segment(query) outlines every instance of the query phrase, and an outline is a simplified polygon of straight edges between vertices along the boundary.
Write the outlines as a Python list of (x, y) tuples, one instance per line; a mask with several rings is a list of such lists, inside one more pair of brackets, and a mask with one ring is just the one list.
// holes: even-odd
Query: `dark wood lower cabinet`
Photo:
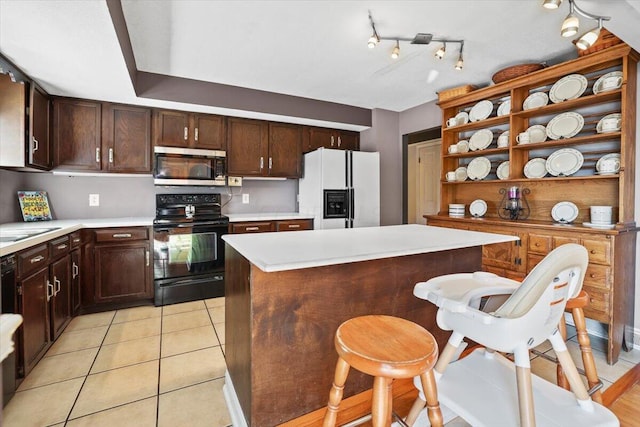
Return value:
[(125, 299), (152, 298), (149, 271), (149, 244), (145, 241), (132, 243), (103, 245), (97, 245), (95, 249), (95, 303), (112, 302)]
[(50, 269), (50, 278), (52, 287), (49, 291), (51, 307), (51, 335), (53, 340), (57, 339), (71, 319), (72, 315), (71, 302), (71, 255), (67, 255), (51, 264)]
[(72, 316), (75, 316), (81, 308), (81, 280), (82, 282), (81, 269), (82, 265), (81, 260), (81, 249), (79, 248), (70, 252), (71, 264), (71, 308)]
[(49, 268), (46, 267), (21, 280), (18, 286), (18, 311), (23, 317), (23, 323), (18, 332), (19, 348), (18, 376), (26, 376), (45, 353), (50, 344), (49, 315), (49, 305), (47, 298), (48, 285), (50, 290), (52, 285), (49, 281)]

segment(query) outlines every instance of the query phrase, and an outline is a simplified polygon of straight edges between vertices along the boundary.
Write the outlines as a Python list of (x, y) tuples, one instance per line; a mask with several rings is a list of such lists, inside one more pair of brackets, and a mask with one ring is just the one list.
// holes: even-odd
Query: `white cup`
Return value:
[(604, 160), (603, 160), (600, 166), (600, 172), (609, 173), (618, 171), (620, 167), (620, 160), (617, 158), (609, 158)]
[(458, 149), (457, 145), (453, 144), (455, 145), (451, 145), (448, 147), (448, 151), (451, 155), (452, 154), (458, 153)]
[(612, 224), (612, 210), (613, 210), (612, 206), (590, 206), (590, 215), (591, 223), (596, 224)]
[(456, 175), (455, 171), (450, 171), (446, 173), (446, 180), (449, 181), (456, 181)]
[(454, 117), (450, 118), (446, 121), (448, 127), (456, 126), (457, 124), (457, 119)]
[(621, 122), (622, 124), (621, 118), (615, 117), (609, 117), (611, 118), (607, 118), (602, 121), (602, 130), (604, 131), (608, 131), (617, 130), (621, 128)]
[(499, 136), (497, 140), (497, 146), (500, 148), (507, 147), (509, 143), (509, 135), (507, 134), (503, 134)]
[(601, 85), (601, 89), (604, 90), (609, 90), (617, 88), (621, 86), (622, 82), (622, 77), (620, 76), (611, 76), (602, 81)]
[(518, 134), (518, 135), (516, 138), (517, 143), (520, 144), (525, 144), (530, 142), (530, 133), (525, 131)]

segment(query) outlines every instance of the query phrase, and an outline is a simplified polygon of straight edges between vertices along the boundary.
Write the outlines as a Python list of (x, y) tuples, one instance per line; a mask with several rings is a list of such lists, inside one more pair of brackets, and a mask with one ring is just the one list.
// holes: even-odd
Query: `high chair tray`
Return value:
[[(439, 401), (475, 427), (519, 426), (519, 415), (515, 368), (515, 364), (497, 352), (486, 358), (484, 349), (477, 349), (467, 356), (449, 365), (437, 384)], [(534, 398), (535, 417), (537, 426), (564, 426), (569, 427), (582, 426), (619, 426), (619, 420), (610, 410), (593, 401), (594, 412), (589, 412), (579, 406), (574, 394), (532, 374), (532, 383)]]

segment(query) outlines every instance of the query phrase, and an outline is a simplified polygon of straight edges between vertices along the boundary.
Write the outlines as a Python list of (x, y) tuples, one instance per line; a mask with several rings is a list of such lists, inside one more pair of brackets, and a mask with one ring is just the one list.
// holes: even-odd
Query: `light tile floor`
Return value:
[[(148, 306), (80, 316), (73, 319), (62, 335), (23, 382), (3, 413), (4, 427), (85, 426), (155, 426), (162, 427), (197, 426), (222, 427), (231, 426), (222, 391), (225, 368), (224, 297), (161, 307)], [(605, 356), (606, 340), (590, 337), (598, 371), (605, 389), (640, 361), (640, 350), (622, 352), (618, 363), (612, 367), (606, 364)], [(532, 356), (532, 371), (545, 379), (555, 382), (555, 364), (541, 357)], [(570, 339), (568, 345), (578, 366), (582, 365), (574, 329), (568, 327)], [(550, 344), (544, 344), (537, 349), (552, 354)], [(464, 427), (464, 421), (457, 419), (447, 425)]]

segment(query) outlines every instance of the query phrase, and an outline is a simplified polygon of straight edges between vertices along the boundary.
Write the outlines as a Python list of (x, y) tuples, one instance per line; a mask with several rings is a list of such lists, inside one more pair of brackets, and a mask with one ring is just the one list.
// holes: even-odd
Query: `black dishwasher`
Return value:
[[(0, 296), (1, 306), (0, 313), (16, 313), (16, 298), (15, 291), (16, 289), (15, 276), (16, 259), (14, 254), (0, 258), (0, 288), (2, 292)], [(0, 375), (2, 387), (3, 403), (3, 408), (13, 396), (16, 388), (16, 351), (12, 351), (2, 362), (2, 368)]]

